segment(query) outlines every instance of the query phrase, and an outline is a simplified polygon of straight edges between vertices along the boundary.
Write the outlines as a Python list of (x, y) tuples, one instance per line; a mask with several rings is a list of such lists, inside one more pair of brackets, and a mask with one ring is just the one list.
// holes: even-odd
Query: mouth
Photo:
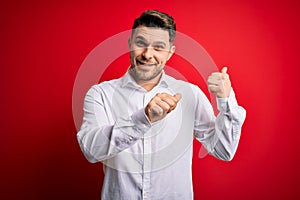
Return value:
[(157, 64), (153, 63), (149, 63), (138, 60), (136, 60), (136, 63), (139, 65), (149, 66), (153, 66)]
[(156, 64), (154, 63), (149, 63), (138, 60), (136, 60), (136, 62), (137, 66), (138, 66), (143, 70), (149, 70), (156, 66)]

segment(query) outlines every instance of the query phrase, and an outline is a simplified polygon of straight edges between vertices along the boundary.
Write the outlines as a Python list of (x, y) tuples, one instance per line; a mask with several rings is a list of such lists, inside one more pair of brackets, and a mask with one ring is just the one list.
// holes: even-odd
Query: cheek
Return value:
[(157, 55), (156, 58), (158, 62), (164, 64), (162, 63), (166, 63), (168, 59), (168, 55), (170, 55), (168, 53), (164, 53), (164, 54)]
[(130, 52), (131, 57), (135, 58), (141, 55), (142, 55), (142, 51), (137, 49), (135, 50)]

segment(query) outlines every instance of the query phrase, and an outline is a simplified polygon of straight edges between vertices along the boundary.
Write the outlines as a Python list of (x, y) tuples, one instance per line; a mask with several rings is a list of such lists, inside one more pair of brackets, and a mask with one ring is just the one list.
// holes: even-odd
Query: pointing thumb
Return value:
[(221, 73), (222, 73), (226, 74), (227, 72), (227, 67), (223, 67), (221, 71)]
[(177, 100), (178, 98), (178, 102), (182, 97), (183, 96), (179, 93), (176, 93), (174, 96)]

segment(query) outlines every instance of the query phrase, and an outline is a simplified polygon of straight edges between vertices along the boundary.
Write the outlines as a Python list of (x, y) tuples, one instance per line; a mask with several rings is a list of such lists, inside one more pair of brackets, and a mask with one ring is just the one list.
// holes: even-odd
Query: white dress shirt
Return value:
[[(192, 159), (192, 146), (194, 137), (201, 142), (210, 154), (222, 160), (231, 160), (236, 152), (241, 132), (241, 128), (246, 116), (246, 111), (238, 105), (233, 90), (231, 90), (229, 98), (217, 98), (219, 114), (215, 117), (211, 104), (203, 92), (193, 84), (175, 79), (163, 73), (159, 83), (151, 91), (147, 91), (136, 83), (128, 72), (121, 78), (101, 83), (92, 87), (87, 93), (84, 104), (84, 114), (82, 126), (77, 135), (80, 146), (87, 159), (91, 162), (103, 162), (105, 174), (101, 196), (103, 200), (138, 200), (143, 199), (160, 200), (193, 200), (192, 173), (191, 169)], [(158, 93), (164, 92), (171, 94), (181, 93), (182, 97), (176, 108), (163, 119), (151, 124), (145, 114), (145, 108), (149, 101)]]

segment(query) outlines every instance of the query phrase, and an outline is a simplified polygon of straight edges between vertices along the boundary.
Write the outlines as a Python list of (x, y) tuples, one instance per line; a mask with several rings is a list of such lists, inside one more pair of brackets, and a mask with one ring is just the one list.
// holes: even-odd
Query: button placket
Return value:
[[(143, 140), (143, 147), (144, 151), (143, 160), (143, 198), (144, 200), (149, 199), (151, 199), (151, 179), (152, 153), (152, 137), (153, 133), (152, 132), (152, 128), (150, 128), (150, 130), (143, 136), (145, 136)], [(149, 92), (144, 94), (144, 100), (143, 98), (144, 106), (145, 108), (147, 105), (150, 101), (155, 95), (154, 93), (155, 91), (153, 90)]]

